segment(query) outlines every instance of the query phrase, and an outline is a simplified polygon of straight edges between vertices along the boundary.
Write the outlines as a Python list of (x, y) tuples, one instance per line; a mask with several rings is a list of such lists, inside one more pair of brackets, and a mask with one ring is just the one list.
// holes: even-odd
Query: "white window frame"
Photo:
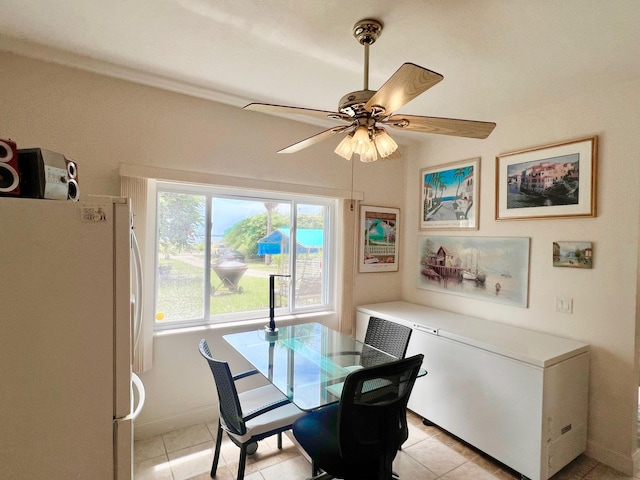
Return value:
[[(158, 199), (161, 192), (171, 192), (206, 196), (205, 231), (210, 231), (211, 224), (210, 199), (214, 197), (223, 197), (262, 202), (267, 201), (287, 202), (291, 204), (291, 232), (290, 239), (291, 245), (296, 245), (296, 227), (295, 222), (298, 204), (323, 206), (325, 210), (325, 218), (323, 252), (322, 302), (318, 305), (306, 306), (296, 306), (293, 293), (295, 288), (296, 249), (291, 247), (289, 271), (292, 275), (289, 290), (288, 306), (276, 309), (277, 316), (334, 311), (336, 307), (336, 289), (330, 286), (335, 285), (338, 273), (336, 248), (338, 244), (337, 237), (337, 212), (339, 199), (335, 198), (269, 191), (235, 188), (189, 183), (180, 183), (158, 180), (156, 185), (154, 208), (157, 216)], [(162, 322), (154, 321), (154, 330), (159, 331), (259, 319), (268, 318), (269, 309), (214, 315), (210, 314), (209, 299), (205, 299), (203, 319), (190, 319)], [(156, 227), (153, 239), (154, 252), (153, 301), (154, 309), (157, 302), (158, 224)], [(211, 240), (209, 235), (205, 245), (205, 254), (208, 259), (211, 255)], [(206, 275), (206, 281), (211, 282), (210, 271)]]

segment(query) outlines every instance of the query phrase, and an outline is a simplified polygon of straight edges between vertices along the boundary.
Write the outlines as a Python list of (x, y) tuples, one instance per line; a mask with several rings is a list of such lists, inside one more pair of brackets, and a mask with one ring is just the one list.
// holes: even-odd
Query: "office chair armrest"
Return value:
[(245, 422), (254, 418), (258, 416), (283, 406), (291, 403), (289, 399), (283, 397), (283, 399), (270, 403), (250, 412), (245, 416), (243, 417)]
[(253, 370), (244, 371), (237, 374), (232, 377), (234, 381), (240, 380), (240, 379), (260, 373), (258, 370), (253, 369)]

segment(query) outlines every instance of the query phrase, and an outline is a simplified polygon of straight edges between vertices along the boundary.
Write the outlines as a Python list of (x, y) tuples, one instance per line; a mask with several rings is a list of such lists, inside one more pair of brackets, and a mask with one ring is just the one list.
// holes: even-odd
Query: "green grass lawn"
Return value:
[[(158, 296), (156, 314), (163, 314), (163, 321), (172, 321), (202, 318), (204, 305), (204, 282), (203, 267), (195, 265), (174, 257), (170, 259), (162, 259), (159, 263), (159, 271), (163, 272), (158, 276)], [(269, 309), (269, 276), (255, 276), (245, 273), (238, 282), (236, 289), (231, 289), (223, 283), (216, 273), (212, 269), (211, 276), (211, 284), (215, 289), (210, 296), (210, 311), (212, 315), (219, 314)], [(265, 265), (263, 261), (257, 262), (248, 262), (249, 269), (262, 271), (266, 273), (277, 273), (277, 265)]]

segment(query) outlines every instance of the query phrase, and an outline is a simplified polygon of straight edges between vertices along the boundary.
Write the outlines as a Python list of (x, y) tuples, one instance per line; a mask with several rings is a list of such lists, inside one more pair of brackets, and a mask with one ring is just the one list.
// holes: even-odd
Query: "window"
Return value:
[(273, 274), (275, 285), (274, 305), (277, 315), (323, 310), (332, 306), (330, 280), (334, 274), (330, 257), (336, 201), (319, 197), (253, 192), (204, 186), (158, 182), (156, 203), (157, 213), (155, 285), (155, 325), (159, 328), (193, 325), (264, 317), (268, 316), (270, 304), (269, 279)]

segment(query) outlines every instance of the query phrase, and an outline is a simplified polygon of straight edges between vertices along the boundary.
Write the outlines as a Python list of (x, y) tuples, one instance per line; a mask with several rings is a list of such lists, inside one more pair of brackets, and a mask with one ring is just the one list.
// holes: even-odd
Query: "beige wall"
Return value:
[[(591, 344), (590, 390), (588, 432), (588, 454), (622, 469), (629, 469), (636, 450), (636, 438), (638, 371), (636, 363), (637, 298), (638, 283), (637, 276), (640, 192), (640, 141), (638, 115), (640, 108), (640, 81), (594, 93), (584, 98), (571, 99), (561, 104), (541, 107), (512, 118), (502, 119), (489, 139), (478, 143), (462, 139), (439, 138), (424, 145), (420, 155), (411, 156), (407, 164), (407, 180), (405, 252), (403, 263), (403, 296), (405, 300), (481, 317), (584, 341)], [(426, 166), (466, 159), (481, 156), (480, 227), (478, 232), (464, 232), (465, 235), (530, 237), (531, 241), (530, 258), (529, 307), (525, 309), (417, 289), (415, 285), (418, 272), (416, 263), (418, 224), (409, 220), (419, 218), (418, 191), (419, 171)], [(497, 154), (594, 135), (599, 135), (597, 218), (513, 221), (495, 221), (495, 158)], [(580, 240), (593, 242), (594, 266), (591, 270), (552, 267), (552, 241)], [(573, 315), (555, 312), (555, 296), (573, 298)]]
[[(478, 141), (432, 136), (421, 137), (422, 142), (403, 145), (403, 160), (368, 164), (355, 163), (354, 189), (364, 192), (364, 204), (400, 207), (404, 226), (399, 273), (354, 274), (354, 305), (400, 299), (469, 314), (586, 341), (592, 345), (588, 452), (595, 458), (627, 471), (635, 453), (638, 371), (635, 365), (637, 308), (640, 151), (637, 114), (640, 109), (640, 83), (635, 82), (505, 119), (491, 119), (500, 123), (488, 141)], [(124, 163), (181, 169), (343, 189), (351, 188), (351, 164), (333, 155), (331, 141), (312, 147), (302, 155), (278, 156), (275, 150), (317, 132), (318, 128), (269, 117), (206, 101), (0, 52), (0, 137), (9, 136), (22, 148), (37, 146), (61, 152), (78, 162), (82, 193), (119, 195), (118, 165)], [(466, 235), (531, 237), (531, 258), (529, 307), (525, 309), (420, 290), (415, 287), (418, 225), (418, 173), (421, 167), (482, 156), (480, 230)], [(598, 218), (584, 219), (495, 222), (494, 217), (494, 167), (496, 154), (595, 134), (599, 135)], [(224, 355), (230, 355), (216, 330), (196, 330), (185, 334), (160, 336), (155, 342), (154, 368), (142, 376), (148, 391), (148, 403), (135, 428), (142, 435), (215, 416), (215, 401), (208, 371), (196, 351), (198, 340), (204, 336)], [(595, 264), (591, 271), (552, 268), (550, 243), (555, 240), (582, 240), (594, 242)], [(554, 296), (573, 297), (575, 306), (572, 316), (554, 312)], [(235, 358), (232, 365), (240, 367), (241, 362)]]

